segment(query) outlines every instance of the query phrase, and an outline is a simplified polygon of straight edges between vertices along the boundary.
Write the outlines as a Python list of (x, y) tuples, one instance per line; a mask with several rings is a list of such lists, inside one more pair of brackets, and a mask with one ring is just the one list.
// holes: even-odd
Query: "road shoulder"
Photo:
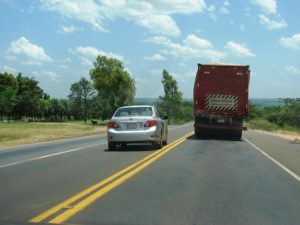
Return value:
[(249, 130), (243, 133), (246, 138), (253, 144), (282, 164), (295, 173), (299, 176), (300, 174), (300, 144), (296, 143), (293, 138), (289, 137), (278, 136), (278, 135), (267, 132), (254, 130)]

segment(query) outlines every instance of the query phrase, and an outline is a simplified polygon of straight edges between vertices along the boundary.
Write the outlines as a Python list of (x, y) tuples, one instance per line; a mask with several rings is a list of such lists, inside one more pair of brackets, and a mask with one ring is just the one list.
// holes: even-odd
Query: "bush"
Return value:
[(91, 120), (92, 125), (97, 125), (98, 123), (98, 121), (96, 120)]
[(249, 122), (249, 127), (253, 129), (260, 129), (268, 131), (273, 131), (277, 129), (278, 129), (277, 125), (268, 121), (269, 120), (263, 119), (255, 119), (250, 121)]

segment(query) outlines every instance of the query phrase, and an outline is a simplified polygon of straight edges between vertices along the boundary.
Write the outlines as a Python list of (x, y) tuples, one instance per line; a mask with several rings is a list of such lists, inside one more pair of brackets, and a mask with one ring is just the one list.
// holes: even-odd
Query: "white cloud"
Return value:
[(61, 64), (60, 67), (64, 69), (68, 69), (69, 67), (69, 66), (65, 64)]
[(286, 69), (287, 72), (294, 74), (299, 74), (300, 76), (300, 68), (298, 68), (294, 66), (287, 66)]
[(211, 5), (207, 7), (207, 11), (209, 16), (212, 20), (217, 21), (218, 19), (217, 15), (215, 13), (216, 9), (215, 5), (211, 4), (213, 5)]
[(207, 7), (207, 11), (212, 13), (215, 12), (215, 7), (216, 9), (215, 5), (212, 4)]
[(243, 58), (244, 57), (254, 57), (255, 55), (251, 50), (241, 44), (232, 41), (228, 41), (225, 47), (229, 52), (229, 54), (234, 56)]
[(195, 35), (190, 35), (182, 42), (187, 46), (188, 46), (192, 48), (206, 48), (210, 49), (214, 47), (213, 46), (210, 41), (206, 40), (207, 39), (202, 39), (198, 37)]
[(251, 8), (250, 7), (246, 7), (244, 10), (245, 16), (250, 17), (251, 13)]
[(219, 12), (222, 14), (229, 14), (230, 12), (228, 8), (230, 5), (231, 4), (227, 1), (225, 1), (224, 0), (223, 5), (220, 9)]
[(280, 42), (281, 45), (287, 48), (296, 49), (300, 49), (300, 33), (296, 34), (295, 34), (291, 37), (287, 37), (281, 38), (279, 42)]
[(175, 22), (171, 17), (172, 14), (189, 14), (202, 12), (206, 7), (204, 0), (200, 0), (196, 1), (192, 0), (176, 0), (172, 1), (164, 0), (153, 0), (149, 1), (131, 0), (126, 1), (124, 0), (104, 0), (100, 1), (88, 0), (83, 1), (79, 0), (66, 0), (62, 1), (52, 0), (41, 0), (42, 9), (49, 11), (54, 11), (60, 13), (64, 18), (73, 19), (90, 24), (95, 28), (102, 31), (108, 31), (105, 27), (105, 23), (107, 20), (112, 21), (120, 18), (128, 21), (132, 21), (136, 24), (147, 29), (152, 33), (161, 34), (171, 36), (176, 36), (180, 34), (180, 30)]
[(13, 74), (17, 74), (18, 72), (15, 68), (5, 65), (1, 66), (0, 64), (0, 72), (3, 73), (5, 72)]
[(228, 9), (225, 7), (221, 7), (219, 11), (220, 11), (221, 14), (229, 14), (230, 13)]
[(82, 65), (86, 65), (90, 66), (93, 65), (93, 61), (95, 61), (97, 56), (99, 55), (106, 56), (108, 57), (117, 59), (121, 61), (124, 61), (124, 57), (122, 55), (110, 52), (106, 52), (99, 50), (96, 48), (90, 46), (82, 47), (84, 46), (80, 46), (75, 49), (69, 49), (69, 53), (70, 52), (77, 55), (82, 62)]
[(152, 76), (162, 76), (163, 69), (153, 69), (149, 71), (149, 74)]
[(199, 58), (203, 58), (208, 59), (212, 61), (219, 61), (220, 59), (225, 57), (225, 53), (215, 50), (211, 42), (205, 39), (200, 38), (195, 35), (190, 35), (185, 38), (187, 39), (182, 41), (182, 44), (176, 43), (167, 38), (162, 36), (158, 36), (150, 38), (146, 41), (156, 44), (164, 46), (166, 48), (161, 50), (161, 53), (165, 55), (170, 55), (177, 58), (187, 59), (196, 57)]
[[(192, 0), (175, 0), (171, 1), (167, 0), (150, 0), (152, 1), (148, 1), (153, 5), (155, 9), (164, 13), (170, 14), (174, 13), (189, 14), (196, 12), (202, 12), (206, 6), (205, 1), (203, 0), (196, 0), (198, 1)], [(139, 0), (135, 0), (137, 1), (131, 1), (134, 2), (139, 2)]]
[(89, 46), (85, 47), (79, 46), (81, 47), (77, 47), (76, 50), (77, 52), (82, 54), (83, 55), (87, 56), (94, 57), (94, 59), (99, 55), (107, 56), (108, 57), (117, 59), (121, 61), (124, 61), (124, 57), (122, 55), (110, 52), (105, 52)]
[(243, 33), (245, 31), (245, 27), (242, 23), (240, 26), (240, 29)]
[(122, 18), (126, 20), (132, 21), (136, 24), (143, 27), (147, 28), (152, 33), (154, 33), (169, 36), (176, 36), (180, 34), (180, 30), (177, 25), (175, 21), (171, 17), (172, 14), (191, 14), (199, 12), (203, 12), (206, 6), (204, 0), (200, 0), (196, 1), (192, 0), (176, 0), (172, 1), (166, 0), (156, 0), (146, 1), (134, 0), (124, 1), (122, 0), (118, 1), (104, 0), (103, 7), (107, 9), (105, 11), (109, 18)]
[(76, 52), (84, 56), (86, 56), (95, 58), (100, 54), (100, 50), (97, 49), (93, 47), (88, 46), (86, 47), (85, 47), (80, 46), (76, 48), (75, 51)]
[(44, 70), (39, 72), (35, 71), (31, 74), (36, 77), (42, 78), (46, 78), (48, 80), (56, 82), (60, 82), (62, 80), (60, 80), (58, 75), (57, 74), (57, 73), (50, 71), (46, 71)]
[(80, 30), (79, 28), (75, 28), (77, 27), (70, 25), (72, 26), (67, 26), (61, 25), (60, 28), (60, 32), (63, 33), (73, 33)]
[(79, 56), (79, 58), (81, 61), (81, 65), (86, 66), (90, 66), (88, 67), (93, 66), (93, 60), (90, 59), (85, 57)]
[(143, 18), (137, 21), (137, 24), (149, 29), (152, 33), (162, 34), (163, 35), (178, 36), (180, 33), (180, 31), (175, 22), (170, 16), (164, 15), (150, 15), (150, 16)]
[(276, 0), (251, 0), (252, 4), (259, 6), (265, 13), (270, 14), (276, 14), (277, 10), (277, 5)]
[(287, 27), (287, 23), (283, 20), (279, 21), (270, 20), (267, 16), (260, 14), (262, 15), (258, 15), (258, 16), (260, 23), (261, 24), (265, 26), (266, 28), (271, 30), (278, 29), (282, 29), (286, 27)]
[(230, 5), (229, 1), (224, 1), (223, 5), (226, 6), (230, 6)]
[(41, 0), (41, 8), (48, 11), (54, 11), (58, 12), (64, 17), (69, 19), (73, 19), (87, 23), (91, 24), (94, 28), (102, 31), (106, 31), (106, 30), (103, 26), (104, 17), (103, 14), (104, 13), (102, 8), (92, 0), (66, 0), (62, 1), (52, 0)]
[(155, 54), (153, 56), (147, 57), (143, 57), (147, 60), (152, 61), (162, 61), (166, 59), (165, 57), (160, 54)]
[(19, 60), (21, 63), (31, 65), (40, 65), (45, 62), (51, 62), (53, 61), (50, 56), (48, 56), (45, 52), (43, 48), (37, 45), (30, 43), (30, 41), (23, 37), (21, 37), (16, 41), (12, 41), (10, 45), (10, 46), (6, 52), (7, 56), (6, 58), (8, 59)]

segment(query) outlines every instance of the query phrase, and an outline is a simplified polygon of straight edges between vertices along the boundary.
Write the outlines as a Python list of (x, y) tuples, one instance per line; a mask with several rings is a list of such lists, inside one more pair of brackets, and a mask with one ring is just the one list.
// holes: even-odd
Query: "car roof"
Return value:
[(128, 106), (123, 106), (119, 108), (131, 108), (144, 107), (149, 107), (153, 108), (155, 106), (147, 105), (132, 105)]

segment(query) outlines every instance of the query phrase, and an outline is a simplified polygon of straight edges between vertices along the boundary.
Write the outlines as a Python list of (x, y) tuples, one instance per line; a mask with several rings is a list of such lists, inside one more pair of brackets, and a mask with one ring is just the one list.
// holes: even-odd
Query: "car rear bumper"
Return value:
[(107, 138), (108, 142), (123, 143), (154, 143), (159, 141), (160, 139), (160, 133), (157, 127), (152, 127), (150, 128), (145, 130), (131, 131), (119, 131), (115, 129), (108, 129), (107, 134)]

